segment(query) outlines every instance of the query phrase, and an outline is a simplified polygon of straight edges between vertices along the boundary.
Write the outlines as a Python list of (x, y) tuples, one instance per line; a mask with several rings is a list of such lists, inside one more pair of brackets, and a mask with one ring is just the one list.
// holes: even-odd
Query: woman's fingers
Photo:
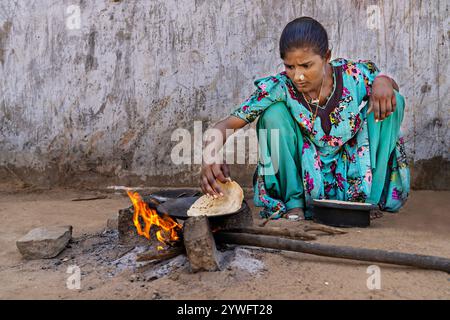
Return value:
[(214, 192), (212, 188), (209, 183), (208, 179), (205, 176), (202, 181), (203, 189), (203, 193), (207, 195), (213, 196), (214, 194)]
[(374, 113), (374, 117), (377, 122), (380, 118), (380, 109), (379, 100), (377, 99), (373, 99), (372, 102), (372, 112)]
[(230, 175), (230, 170), (228, 165), (227, 164), (222, 164), (221, 166), (222, 172), (223, 172), (225, 177), (227, 180), (231, 180)]
[(212, 190), (212, 193), (210, 192), (211, 195), (215, 197), (219, 197), (219, 195), (223, 194), (221, 188), (216, 181), (216, 178), (213, 171), (212, 172), (214, 165), (212, 165), (211, 170), (210, 170), (206, 173), (206, 177), (208, 181), (209, 185)]
[(213, 165), (212, 167), (212, 171), (216, 179), (218, 179), (220, 182), (225, 183), (228, 181), (222, 169), (221, 165)]
[(207, 192), (204, 185), (205, 184), (202, 178), (200, 182), (200, 187), (203, 194), (206, 194)]
[(214, 197), (218, 197), (219, 195), (219, 193), (218, 193), (215, 185), (217, 185), (215, 181), (215, 179), (211, 171), (210, 173), (206, 175), (207, 183), (207, 188), (206, 186), (207, 192), (208, 194)]
[(218, 164), (214, 164), (210, 165), (206, 165), (202, 168), (201, 179), (201, 188), (203, 193), (214, 197), (218, 197), (223, 196), (223, 192), (222, 188), (218, 182), (219, 181), (223, 183), (230, 181), (229, 174), (229, 167), (225, 164), (220, 165)]
[(394, 113), (396, 109), (397, 103), (396, 99), (396, 95), (394, 94), (393, 93), (391, 100), (392, 109), (392, 113)]
[(213, 191), (212, 195), (215, 197), (218, 197), (223, 195), (222, 189), (221, 188), (217, 183), (215, 177), (210, 177), (209, 179), (208, 177), (209, 184), (211, 187)]
[(209, 165), (205, 165), (202, 169), (201, 179), (202, 189), (203, 193), (212, 196), (218, 196), (218, 195), (215, 191), (211, 181), (214, 181), (214, 176), (211, 170), (211, 166)]
[(381, 98), (379, 103), (380, 107), (380, 116), (379, 120), (381, 120), (381, 121), (385, 119), (386, 115), (386, 100), (383, 98)]
[(389, 117), (392, 113), (392, 102), (391, 97), (390, 97), (386, 99), (386, 116), (385, 118)]

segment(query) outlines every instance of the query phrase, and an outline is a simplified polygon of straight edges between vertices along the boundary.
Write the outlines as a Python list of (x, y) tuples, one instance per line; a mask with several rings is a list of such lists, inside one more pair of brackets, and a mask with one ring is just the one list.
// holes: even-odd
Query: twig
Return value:
[(294, 239), (305, 240), (317, 240), (316, 236), (302, 231), (287, 229), (289, 228), (269, 227), (265, 228), (261, 227), (243, 227), (239, 228), (233, 228), (222, 230), (226, 232), (237, 233), (245, 233), (261, 235), (267, 235), (285, 237)]
[(304, 227), (304, 231), (306, 232), (311, 231), (321, 231), (330, 234), (334, 235), (337, 234), (345, 234), (348, 232), (341, 229), (333, 227), (322, 225), (317, 224), (313, 225)]
[(133, 246), (132, 246), (128, 248), (124, 251), (120, 253), (116, 259), (120, 259), (124, 256), (136, 248)]
[(266, 220), (258, 226), (263, 227), (279, 213), (277, 212), (274, 213), (270, 216), (267, 218), (266, 219)]
[(105, 199), (108, 197), (105, 195), (101, 195), (103, 196), (99, 196), (87, 198), (79, 198), (73, 199), (70, 201), (88, 201), (101, 199)]

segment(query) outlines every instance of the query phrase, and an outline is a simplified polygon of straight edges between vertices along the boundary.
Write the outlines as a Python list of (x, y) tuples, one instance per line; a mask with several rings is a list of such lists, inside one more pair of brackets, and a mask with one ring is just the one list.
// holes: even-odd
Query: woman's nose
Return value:
[(296, 81), (303, 81), (304, 79), (304, 74), (300, 71), (296, 71), (295, 78)]

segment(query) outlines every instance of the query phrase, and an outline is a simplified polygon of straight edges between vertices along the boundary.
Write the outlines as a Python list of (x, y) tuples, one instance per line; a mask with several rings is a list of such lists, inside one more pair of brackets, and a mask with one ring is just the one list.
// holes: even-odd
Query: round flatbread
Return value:
[(243, 191), (239, 184), (234, 181), (223, 183), (216, 181), (222, 188), (224, 196), (217, 198), (210, 197), (206, 195), (201, 196), (198, 200), (195, 201), (187, 212), (187, 216), (215, 216), (222, 215), (235, 212), (241, 208), (244, 197)]

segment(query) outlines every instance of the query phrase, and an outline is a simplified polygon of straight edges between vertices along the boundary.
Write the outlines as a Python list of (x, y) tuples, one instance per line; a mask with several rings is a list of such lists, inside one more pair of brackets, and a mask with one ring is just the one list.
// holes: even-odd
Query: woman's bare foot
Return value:
[(301, 208), (293, 208), (289, 210), (288, 210), (284, 216), (283, 217), (287, 219), (290, 219), (290, 217), (298, 216), (299, 221), (300, 220), (304, 220), (304, 210)]
[(378, 219), (379, 218), (383, 217), (384, 214), (383, 213), (381, 210), (372, 210), (370, 213), (370, 220)]

